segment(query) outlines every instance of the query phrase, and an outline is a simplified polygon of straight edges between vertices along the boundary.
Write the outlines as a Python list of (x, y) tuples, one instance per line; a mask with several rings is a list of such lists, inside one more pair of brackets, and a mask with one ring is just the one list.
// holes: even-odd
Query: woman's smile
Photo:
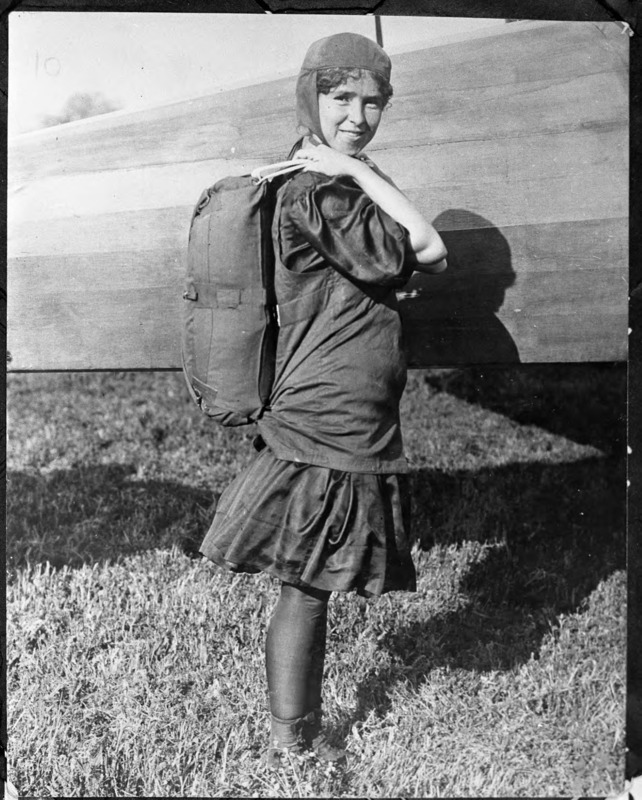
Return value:
[[(337, 136), (344, 140), (347, 146), (351, 144), (359, 144), (361, 150), (368, 143), (369, 139), (365, 139), (366, 133), (365, 131), (354, 131), (342, 129), (338, 129)], [(335, 145), (332, 145), (337, 149)]]
[(384, 102), (377, 84), (370, 74), (366, 74), (359, 78), (351, 78), (328, 93), (318, 95), (321, 131), (327, 144), (334, 149), (347, 155), (355, 156), (372, 140), (380, 123)]

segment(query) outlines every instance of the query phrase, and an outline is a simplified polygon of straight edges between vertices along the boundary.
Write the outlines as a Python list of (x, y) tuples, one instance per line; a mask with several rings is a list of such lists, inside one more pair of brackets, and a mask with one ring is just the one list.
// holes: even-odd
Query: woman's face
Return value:
[(361, 78), (351, 78), (328, 93), (318, 95), (320, 125), (323, 136), (329, 146), (342, 153), (352, 156), (357, 155), (373, 138), (379, 125), (383, 110), (384, 100), (373, 77), (366, 72)]

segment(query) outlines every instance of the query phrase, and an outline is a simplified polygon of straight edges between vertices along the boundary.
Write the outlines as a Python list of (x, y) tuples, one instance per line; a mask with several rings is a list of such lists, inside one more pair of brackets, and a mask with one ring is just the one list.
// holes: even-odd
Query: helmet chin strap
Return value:
[(311, 133), (309, 137), (310, 140), (313, 145), (317, 146), (320, 144), (325, 144), (324, 140), (315, 133)]

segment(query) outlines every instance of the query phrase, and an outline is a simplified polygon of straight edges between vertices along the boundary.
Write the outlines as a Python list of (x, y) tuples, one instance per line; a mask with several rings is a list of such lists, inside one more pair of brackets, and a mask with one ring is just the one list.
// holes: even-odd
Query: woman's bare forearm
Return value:
[(428, 274), (438, 274), (444, 271), (448, 265), (447, 260), (444, 256), (440, 261), (428, 263), (426, 264), (418, 262), (410, 262), (415, 270), (421, 272)]

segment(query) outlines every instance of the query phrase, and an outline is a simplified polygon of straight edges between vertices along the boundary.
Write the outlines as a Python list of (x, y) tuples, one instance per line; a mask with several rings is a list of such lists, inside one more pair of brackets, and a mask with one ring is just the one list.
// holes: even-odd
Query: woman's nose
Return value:
[(362, 105), (359, 101), (355, 100), (350, 104), (349, 113), (349, 118), (352, 123), (356, 125), (363, 125), (366, 121), (364, 111)]

